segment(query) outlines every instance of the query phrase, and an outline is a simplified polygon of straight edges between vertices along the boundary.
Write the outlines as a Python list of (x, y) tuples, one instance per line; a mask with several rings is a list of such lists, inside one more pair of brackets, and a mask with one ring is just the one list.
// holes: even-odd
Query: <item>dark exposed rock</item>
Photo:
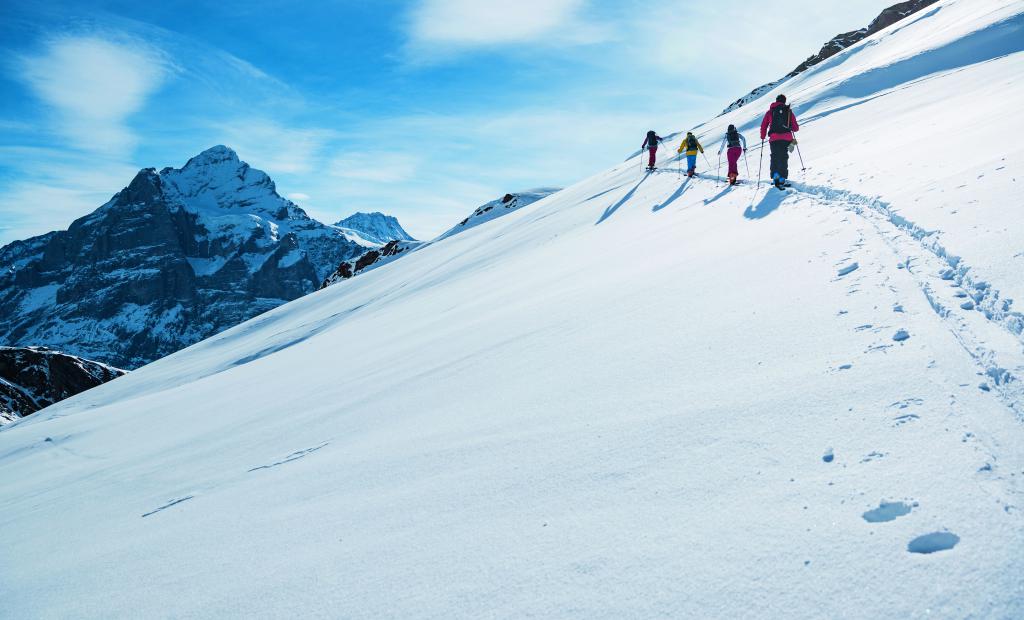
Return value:
[(320, 287), (325, 288), (339, 281), (350, 278), (369, 267), (376, 265), (385, 259), (395, 257), (402, 253), (423, 245), (423, 242), (392, 240), (379, 249), (368, 251), (356, 259), (342, 262), (334, 272), (324, 280)]
[(0, 347), (0, 425), (29, 415), (45, 407), (123, 375), (125, 371), (106, 365), (44, 348), (33, 347), (25, 348)]

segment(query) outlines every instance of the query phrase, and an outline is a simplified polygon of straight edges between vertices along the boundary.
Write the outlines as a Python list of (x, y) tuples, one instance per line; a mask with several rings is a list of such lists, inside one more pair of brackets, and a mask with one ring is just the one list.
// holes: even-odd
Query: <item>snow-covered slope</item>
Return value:
[[(523, 192), (507, 193), (502, 197), (480, 206), (455, 226), (431, 241), (403, 240), (394, 240), (378, 247), (373, 247), (358, 257), (344, 261), (323, 281), (321, 289), (344, 281), (367, 270), (375, 269), (407, 256), (413, 251), (444, 240), (463, 231), (504, 216), (559, 191), (557, 188), (540, 188)], [(357, 223), (367, 228), (375, 228), (361, 219), (357, 219)], [(355, 230), (342, 227), (344, 219), (338, 226), (356, 236)], [(363, 238), (375, 237), (374, 234), (362, 234)], [(357, 213), (354, 217), (364, 215)], [(381, 214), (369, 214), (375, 216)], [(397, 226), (397, 220), (393, 223)]]
[[(1023, 134), (1024, 4), (997, 0), (945, 0), (808, 70), (786, 85), (803, 121), (800, 141), (809, 169), (792, 193), (721, 186), (708, 176), (684, 182), (671, 172), (638, 176), (636, 159), (339, 285), (312, 294), (0, 430), (0, 466), (20, 473), (0, 480), (4, 539), (0, 599), (10, 617), (192, 616), (705, 618), (936, 617), (1018, 618), (1024, 614), (1024, 428), (1019, 387), (1024, 368), (1018, 309), (1008, 300), (1024, 287), (1024, 216), (1019, 199), (1024, 147), (1006, 137)], [(748, 132), (764, 102), (755, 102), (701, 129), (713, 138), (731, 121)]]
[(278, 195), (271, 178), (241, 161), (231, 149), (218, 145), (190, 159), (182, 168), (144, 169), (104, 206), (71, 224), (67, 231), (59, 231), (0, 247), (0, 339), (9, 345), (43, 345), (127, 368), (138, 367), (315, 289), (340, 261), (360, 255), (375, 244), (353, 242), (342, 231), (312, 219), (300, 207)]
[(338, 222), (334, 225), (350, 235), (355, 239), (360, 239), (377, 247), (383, 246), (391, 241), (415, 241), (412, 237), (404, 230), (396, 218), (378, 212), (366, 213), (358, 212)]
[(516, 210), (530, 205), (559, 191), (561, 188), (538, 188), (520, 192), (508, 193), (501, 198), (492, 201), (480, 206), (469, 215), (456, 225), (438, 237), (435, 241), (439, 241), (460, 233), (479, 225), (507, 215)]

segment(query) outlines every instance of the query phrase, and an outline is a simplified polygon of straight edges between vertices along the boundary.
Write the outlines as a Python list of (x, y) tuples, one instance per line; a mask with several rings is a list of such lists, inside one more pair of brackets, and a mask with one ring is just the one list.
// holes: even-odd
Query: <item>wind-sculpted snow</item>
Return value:
[[(3, 611), (12, 617), (153, 616), (279, 617), (812, 618), (1016, 618), (1024, 616), (1024, 425), (1019, 415), (1024, 352), (1011, 315), (1024, 289), (1024, 217), (1017, 208), (1024, 148), (1006, 137), (1024, 133), (1021, 51), (914, 77), (894, 88), (846, 98), (836, 84), (965, 39), (977, 45), (994, 40), (974, 33), (1012, 23), (1024, 6), (996, 0), (945, 0), (866, 39), (787, 82), (804, 122), (799, 133), (806, 171), (793, 159), (794, 188), (782, 192), (750, 179), (729, 188), (702, 166), (696, 179), (682, 179), (667, 148), (655, 173), (641, 175), (636, 157), (531, 204), (280, 307), (0, 430), (0, 467), (19, 472), (0, 485), (6, 536)], [(700, 128), (709, 144), (731, 123), (752, 127), (774, 92)], [(952, 108), (960, 133), (947, 131)]]

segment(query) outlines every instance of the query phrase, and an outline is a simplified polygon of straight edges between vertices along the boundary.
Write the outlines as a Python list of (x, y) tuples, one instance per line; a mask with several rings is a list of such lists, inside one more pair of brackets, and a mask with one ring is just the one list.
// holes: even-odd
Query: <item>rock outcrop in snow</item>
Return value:
[(233, 149), (218, 145), (189, 160), (182, 168), (144, 169), (105, 205), (71, 224), (70, 228), (0, 247), (0, 340), (16, 346), (43, 345), (131, 369), (173, 352), (315, 289), (341, 261), (364, 254), (367, 246), (351, 241), (339, 230), (310, 218), (300, 207), (278, 195), (271, 177), (239, 160)]
[(404, 230), (396, 217), (377, 212), (368, 213), (358, 212), (337, 222), (335, 226), (354, 237), (354, 240), (360, 239), (370, 244), (382, 246), (392, 241), (415, 241), (415, 239)]
[(403, 241), (393, 240), (376, 249), (372, 249), (355, 259), (343, 261), (321, 284), (321, 289), (352, 277), (371, 267), (377, 267), (393, 260), (425, 244), (419, 241)]
[(789, 79), (799, 74), (883, 29), (920, 10), (936, 3), (939, 0), (909, 0), (891, 6), (883, 10), (867, 27), (837, 35), (829, 41), (815, 54), (809, 57), (788, 74), (779, 80), (762, 85), (729, 105), (721, 114), (725, 114), (735, 110), (760, 97), (767, 92)]
[(107, 365), (51, 350), (37, 347), (21, 348), (0, 346), (0, 426), (29, 415), (43, 408), (123, 375), (125, 371)]

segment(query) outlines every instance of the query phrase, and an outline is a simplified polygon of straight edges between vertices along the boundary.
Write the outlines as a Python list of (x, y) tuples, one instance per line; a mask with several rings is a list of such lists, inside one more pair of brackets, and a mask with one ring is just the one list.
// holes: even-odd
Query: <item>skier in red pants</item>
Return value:
[(662, 138), (656, 134), (653, 130), (647, 132), (647, 135), (641, 148), (649, 150), (649, 162), (647, 168), (650, 171), (655, 169), (656, 161), (656, 153), (659, 143), (662, 142)]
[(747, 149), (747, 145), (745, 137), (739, 133), (735, 126), (730, 124), (724, 137), (719, 150), (719, 157), (721, 156), (722, 150), (728, 148), (727, 152), (728, 168), (728, 178), (730, 186), (736, 184), (739, 172), (738, 167), (738, 161), (741, 153), (745, 153)]

